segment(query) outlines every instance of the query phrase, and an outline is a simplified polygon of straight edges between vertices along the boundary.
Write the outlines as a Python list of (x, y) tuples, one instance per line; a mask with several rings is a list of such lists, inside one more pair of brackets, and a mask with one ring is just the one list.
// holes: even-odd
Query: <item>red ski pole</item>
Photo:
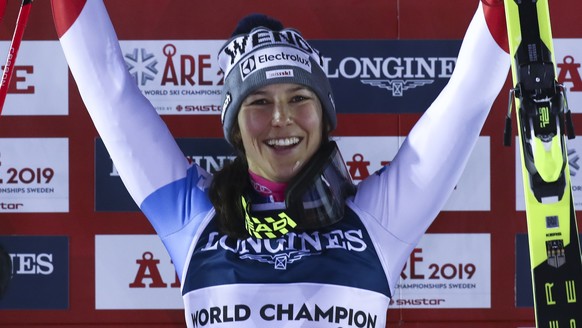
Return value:
[[(0, 82), (0, 115), (7, 95), (9, 85), (12, 75), (17, 55), (23, 36), (24, 32), (30, 13), (31, 5), (33, 0), (22, 0), (14, 32), (4, 68), (1, 81)], [(1, 13), (3, 14), (5, 7), (6, 1), (4, 1), (3, 6), (0, 4)]]

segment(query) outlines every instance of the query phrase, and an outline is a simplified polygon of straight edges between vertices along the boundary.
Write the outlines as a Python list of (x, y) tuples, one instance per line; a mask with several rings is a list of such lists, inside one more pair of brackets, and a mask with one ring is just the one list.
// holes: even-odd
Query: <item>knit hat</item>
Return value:
[(323, 69), (323, 58), (318, 51), (310, 46), (296, 29), (288, 29), (275, 30), (261, 26), (253, 29), (247, 33), (236, 35), (227, 41), (220, 51), (218, 57), (219, 64), (225, 76), (222, 94), (222, 110), (221, 117), (225, 139), (232, 144), (229, 135), (237, 119), (237, 115), (242, 102), (250, 93), (269, 84), (282, 83), (293, 83), (306, 86), (316, 93), (326, 114), (331, 129), (336, 128), (336, 116), (331, 87), (328, 79)]

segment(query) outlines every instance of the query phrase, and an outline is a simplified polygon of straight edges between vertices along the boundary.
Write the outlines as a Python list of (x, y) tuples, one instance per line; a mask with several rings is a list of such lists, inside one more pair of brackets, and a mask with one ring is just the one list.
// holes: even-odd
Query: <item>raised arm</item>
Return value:
[(355, 200), (356, 205), (379, 220), (384, 227), (399, 240), (412, 245), (416, 243), (443, 207), (459, 179), (493, 103), (507, 78), (510, 61), (509, 56), (499, 45), (504, 43), (500, 39), (505, 32), (503, 16), (503, 5), (501, 1), (494, 1), (498, 3), (490, 6), (480, 3), (467, 31), (462, 44), (455, 69), (448, 84), (416, 124), (406, 139), (392, 163), (379, 174), (374, 175), (360, 184)]
[(165, 125), (149, 101), (144, 97), (126, 68), (116, 35), (103, 2), (99, 0), (52, 0), (54, 19), (60, 41), (68, 63), (86, 107), (125, 185), (136, 203), (140, 206), (145, 198), (160, 187), (185, 176), (189, 164)]

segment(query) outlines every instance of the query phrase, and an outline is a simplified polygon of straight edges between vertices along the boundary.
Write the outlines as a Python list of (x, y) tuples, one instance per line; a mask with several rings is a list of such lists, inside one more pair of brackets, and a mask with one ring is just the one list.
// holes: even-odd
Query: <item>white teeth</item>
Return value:
[(300, 139), (297, 137), (288, 137), (290, 138), (272, 139), (267, 140), (267, 144), (270, 146), (290, 146), (299, 143)]

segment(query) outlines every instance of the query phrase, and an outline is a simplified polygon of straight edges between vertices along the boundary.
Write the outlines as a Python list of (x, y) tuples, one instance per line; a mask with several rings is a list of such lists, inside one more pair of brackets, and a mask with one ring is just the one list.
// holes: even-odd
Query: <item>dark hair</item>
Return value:
[(248, 232), (245, 228), (245, 219), (242, 207), (241, 196), (248, 192), (251, 188), (248, 170), (248, 166), (238, 123), (235, 124), (231, 132), (230, 140), (237, 153), (237, 155), (234, 161), (226, 164), (218, 171), (214, 175), (209, 191), (210, 200), (216, 212), (216, 218), (219, 231), (231, 237), (243, 239), (250, 236)]

